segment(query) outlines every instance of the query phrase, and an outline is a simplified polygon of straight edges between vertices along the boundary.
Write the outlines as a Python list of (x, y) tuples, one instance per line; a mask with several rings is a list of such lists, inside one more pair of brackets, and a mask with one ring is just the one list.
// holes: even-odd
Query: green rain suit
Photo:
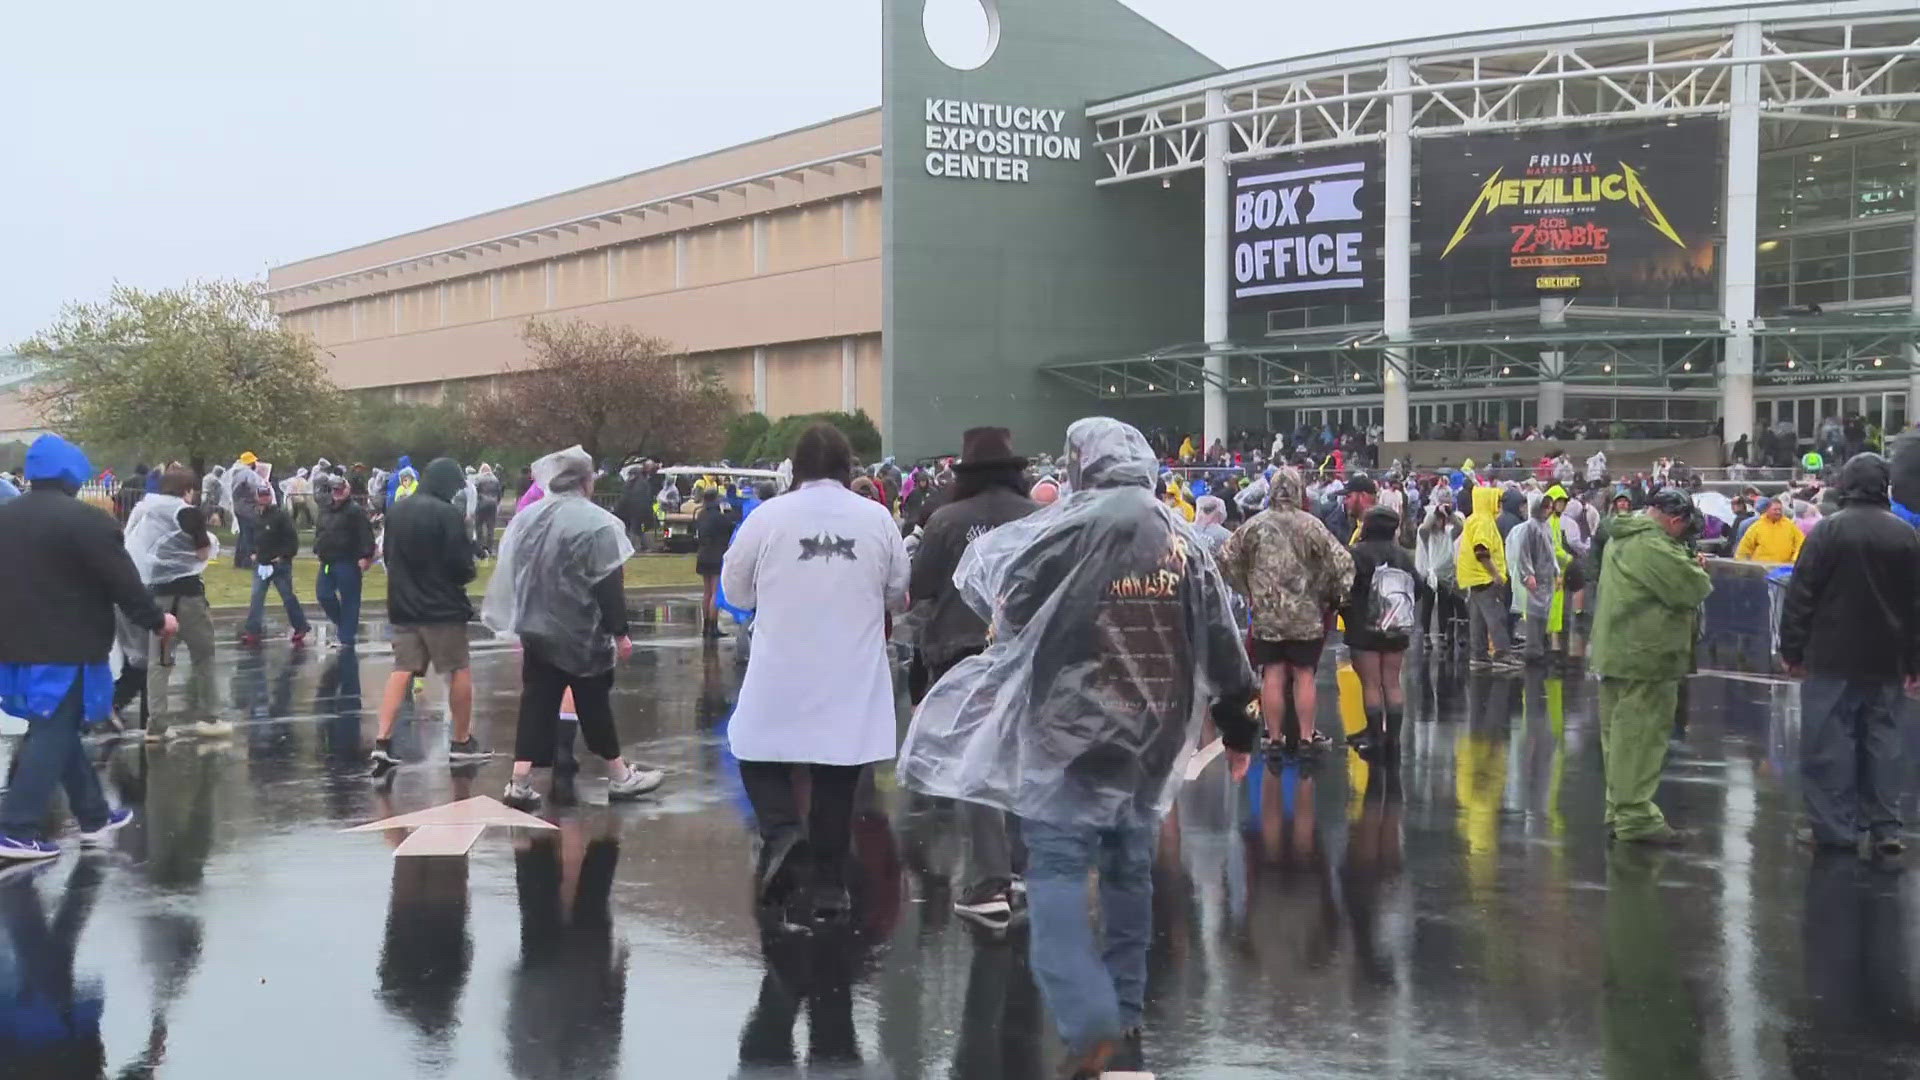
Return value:
[(1605, 550), (1592, 637), (1591, 667), (1601, 678), (1599, 705), (1606, 788), (1606, 822), (1618, 839), (1633, 840), (1666, 832), (1666, 820), (1653, 800), (1664, 765), (1680, 684), (1691, 668), (1696, 610), (1713, 589), (1709, 577), (1680, 544), (1649, 516), (1625, 513), (1609, 520), (1611, 538)]

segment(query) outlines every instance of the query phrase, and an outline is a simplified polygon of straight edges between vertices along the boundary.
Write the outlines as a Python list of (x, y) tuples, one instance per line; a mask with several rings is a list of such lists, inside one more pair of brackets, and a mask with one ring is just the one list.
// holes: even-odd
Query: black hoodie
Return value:
[(1818, 524), (1807, 537), (1789, 583), (1780, 626), (1780, 655), (1788, 664), (1804, 664), (1810, 674), (1854, 678), (1894, 679), (1920, 673), (1920, 534), (1889, 511), (1887, 462), (1876, 453), (1856, 455), (1841, 469), (1835, 488), (1844, 507)]
[(396, 502), (387, 512), (385, 523), (384, 558), (389, 576), (388, 617), (394, 625), (461, 623), (471, 620), (472, 608), (464, 587), (476, 577), (472, 546), (466, 535), (464, 514), (450, 503), (453, 497), (465, 489), (465, 473), (453, 459), (439, 458), (429, 464), (414, 495)]

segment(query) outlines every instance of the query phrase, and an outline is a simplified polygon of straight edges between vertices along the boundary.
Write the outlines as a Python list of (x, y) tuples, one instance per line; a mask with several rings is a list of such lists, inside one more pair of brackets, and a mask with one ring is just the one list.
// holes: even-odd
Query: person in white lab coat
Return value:
[[(886, 618), (906, 608), (910, 561), (898, 528), (886, 508), (849, 490), (853, 453), (843, 433), (823, 422), (803, 431), (793, 451), (793, 490), (760, 506), (739, 528), (723, 562), (721, 581), (730, 603), (755, 612), (753, 651), (728, 732), (762, 840), (755, 887), (763, 906), (810, 906), (814, 918), (842, 918), (850, 907), (844, 879), (856, 785), (866, 764), (894, 758), (897, 732), (893, 680), (886, 640)], [(810, 765), (811, 797), (806, 825), (799, 820), (793, 764)]]

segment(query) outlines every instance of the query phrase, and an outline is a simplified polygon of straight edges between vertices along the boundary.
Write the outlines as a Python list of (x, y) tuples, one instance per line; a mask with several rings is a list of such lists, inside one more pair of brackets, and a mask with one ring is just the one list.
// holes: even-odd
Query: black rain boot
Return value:
[(1365, 712), (1366, 720), (1364, 729), (1348, 740), (1350, 748), (1364, 757), (1371, 757), (1381, 748), (1383, 739), (1383, 712), (1377, 708), (1367, 708)]
[(1380, 746), (1383, 756), (1394, 759), (1399, 754), (1404, 716), (1404, 706), (1387, 705), (1384, 711), (1384, 724)]

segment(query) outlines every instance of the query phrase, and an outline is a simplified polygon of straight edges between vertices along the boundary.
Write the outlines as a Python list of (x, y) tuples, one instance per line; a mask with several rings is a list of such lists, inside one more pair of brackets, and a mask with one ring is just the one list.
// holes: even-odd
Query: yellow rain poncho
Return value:
[(1474, 555), (1476, 547), (1484, 547), (1488, 550), (1497, 580), (1505, 582), (1507, 573), (1505, 547), (1497, 523), (1500, 496), (1497, 487), (1482, 485), (1472, 487), (1472, 511), (1464, 521), (1457, 548), (1456, 579), (1462, 589), (1493, 583), (1496, 579)]

